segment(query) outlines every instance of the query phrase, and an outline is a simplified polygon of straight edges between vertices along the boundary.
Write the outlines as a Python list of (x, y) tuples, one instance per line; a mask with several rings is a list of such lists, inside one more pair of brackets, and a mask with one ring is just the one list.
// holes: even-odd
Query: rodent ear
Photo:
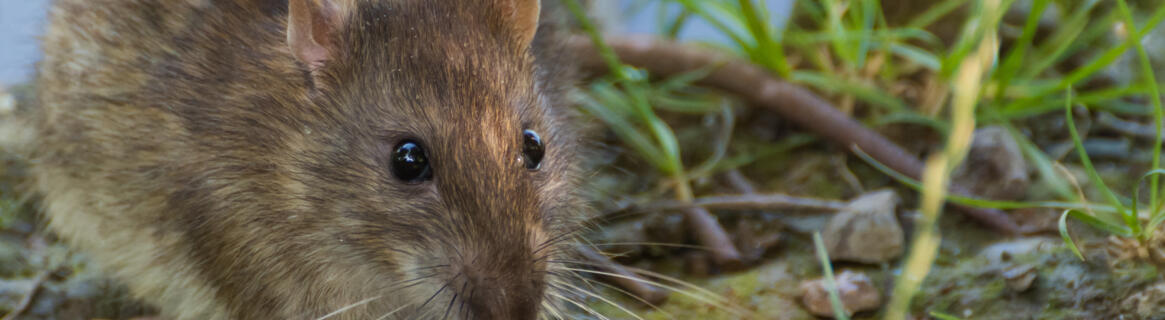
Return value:
[(517, 35), (518, 41), (525, 46), (531, 43), (538, 28), (540, 11), (540, 0), (498, 0), (498, 4), (501, 10), (503, 22)]
[(294, 56), (314, 71), (323, 66), (327, 61), (332, 59), (338, 50), (335, 46), (336, 35), (343, 23), (342, 7), (334, 0), (288, 0), (289, 12), (287, 28), (287, 42)]

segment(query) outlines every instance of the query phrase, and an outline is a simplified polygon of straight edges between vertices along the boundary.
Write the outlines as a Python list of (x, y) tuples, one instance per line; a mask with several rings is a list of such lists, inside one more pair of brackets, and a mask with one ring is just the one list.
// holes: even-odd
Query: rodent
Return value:
[(560, 50), (555, 36), (560, 30), (538, 0), (58, 0), (52, 5), (37, 77), (39, 108), (31, 119), (30, 172), (50, 229), (92, 258), (103, 271), (126, 283), (133, 295), (157, 307), (167, 319), (374, 319), (378, 318), (535, 319), (564, 309), (563, 276), (556, 268), (570, 252), (570, 240), (588, 210), (579, 190), (581, 139), (563, 102), (573, 79), (568, 55)]

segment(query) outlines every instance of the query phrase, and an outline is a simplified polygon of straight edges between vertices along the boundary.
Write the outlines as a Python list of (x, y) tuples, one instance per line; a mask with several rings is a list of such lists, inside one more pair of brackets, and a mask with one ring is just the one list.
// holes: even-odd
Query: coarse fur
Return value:
[[(337, 30), (331, 59), (317, 70), (297, 59), (288, 45), (288, 3), (274, 0), (59, 0), (52, 6), (38, 78), (39, 109), (33, 114), (33, 141), (28, 146), (33, 182), (52, 230), (93, 257), (101, 268), (127, 284), (135, 296), (155, 305), (170, 319), (298, 319), (433, 318), (530, 319), (562, 306), (553, 268), (586, 210), (577, 190), (579, 134), (570, 127), (563, 97), (570, 80), (569, 57), (557, 49), (553, 18), (544, 13), (532, 44), (517, 42), (504, 0), (346, 0), (344, 24)], [(433, 180), (417, 184), (403, 182), (391, 173), (389, 157), (395, 145), (408, 138), (422, 143), (432, 163)], [(547, 151), (539, 170), (527, 170), (521, 161), (524, 129), (540, 133)]]

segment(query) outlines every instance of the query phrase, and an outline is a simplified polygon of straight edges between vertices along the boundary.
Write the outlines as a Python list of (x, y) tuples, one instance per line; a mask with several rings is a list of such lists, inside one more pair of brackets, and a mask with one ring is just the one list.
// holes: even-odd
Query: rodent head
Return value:
[(293, 198), (309, 210), (285, 225), (288, 236), (299, 240), (301, 255), (311, 255), (315, 279), (326, 284), (306, 294), (328, 311), (359, 303), (356, 308), (339, 314), (360, 317), (395, 311), (396, 315), (488, 319), (532, 319), (556, 302), (548, 298), (554, 278), (552, 267), (583, 206), (573, 187), (575, 140), (544, 86), (531, 47), (539, 16), (538, 0), (404, 1), (353, 1), (291, 0), (288, 37), (290, 52), (310, 71), (308, 101), (294, 121), (303, 121), (303, 134), (288, 152), (295, 158), (287, 170), (298, 191)]

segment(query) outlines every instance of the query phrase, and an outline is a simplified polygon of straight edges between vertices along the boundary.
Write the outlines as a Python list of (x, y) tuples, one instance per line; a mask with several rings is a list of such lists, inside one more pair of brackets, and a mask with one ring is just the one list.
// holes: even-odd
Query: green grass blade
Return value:
[[(1162, 138), (1162, 127), (1163, 113), (1159, 90), (1153, 69), (1146, 52), (1141, 42), (1142, 37), (1128, 39), (1136, 49), (1141, 67), (1141, 74), (1149, 84), (1154, 117), (1155, 137), (1153, 145), (1151, 171), (1147, 175), (1152, 175), (1150, 182), (1150, 211), (1153, 215), (1150, 219), (1155, 218), (1161, 206), (1159, 199), (1159, 176), (1154, 173), (1159, 171), (1160, 165)], [(1119, 0), (1118, 4), (1124, 18), (1126, 27), (1132, 30), (1134, 35), (1142, 34), (1137, 28), (1125, 0)], [(1154, 229), (1149, 229), (1145, 235), (1153, 234)], [(1148, 240), (1148, 236), (1141, 236), (1144, 240)], [(1134, 208), (1133, 216), (1138, 214)], [(1134, 202), (1138, 196), (1134, 195)]]
[[(827, 19), (826, 28), (826, 33), (832, 33), (843, 32), (847, 30), (843, 22), (845, 12), (844, 8), (848, 7), (848, 1), (845, 3), (839, 0), (823, 0), (825, 10)], [(836, 56), (844, 62), (846, 66), (853, 67), (857, 59), (857, 54), (856, 49), (849, 46), (849, 42), (842, 39), (833, 39), (831, 46)]]
[(1058, 226), (1059, 232), (1063, 240), (1070, 250), (1082, 261), (1086, 261), (1084, 257), (1081, 253), (1068, 232), (1066, 220), (1071, 210), (1065, 210), (1062, 214), (1058, 220)]
[(1123, 205), (1116, 194), (1109, 189), (1093, 166), (1083, 146), (1082, 140), (1076, 128), (1072, 109), (1071, 90), (1069, 90), (1065, 105), (1065, 110), (1066, 122), (1076, 150), (1078, 155), (1090, 178), (1097, 186), (1113, 207), (1123, 208)]
[(586, 15), (584, 10), (578, 0), (562, 0), (569, 10), (579, 22), (582, 28), (588, 35), (598, 50), (604, 61), (608, 66), (612, 75), (619, 79), (628, 79), (627, 67), (621, 63), (618, 57), (610, 47), (606, 43), (590, 20)]
[[(873, 30), (876, 18), (876, 13), (880, 11), (877, 5), (877, 0), (860, 0), (861, 16), (860, 27), (863, 32), (870, 32)], [(871, 46), (871, 39), (867, 38), (860, 38), (856, 54), (856, 68), (860, 69), (864, 68), (867, 56)]]
[[(682, 10), (676, 14), (676, 17), (665, 23), (661, 29), (666, 37), (670, 39), (674, 39), (678, 37), (678, 35), (684, 26), (686, 26), (692, 15), (691, 11), (686, 10)], [(663, 10), (668, 7), (662, 3), (658, 6)], [(666, 16), (661, 13), (661, 17)]]
[(1020, 147), (1024, 155), (1034, 166), (1039, 174), (1042, 183), (1058, 195), (1061, 199), (1079, 201), (1082, 199), (1076, 199), (1076, 195), (1068, 188), (1069, 182), (1061, 177), (1056, 170), (1052, 160), (1032, 142), (1017, 131), (1014, 126), (1009, 123), (1005, 123), (1004, 127), (1008, 130), (1009, 134)]
[[(1125, 42), (1117, 46), (1106, 51), (1099, 57), (1087, 64), (1074, 70), (1066, 76), (1061, 79), (1055, 86), (1049, 87), (1039, 91), (1035, 96), (1036, 98), (1041, 97), (1052, 92), (1062, 91), (1071, 87), (1088, 78), (1112, 64), (1115, 61), (1129, 48), (1131, 42)], [(1165, 20), (1165, 6), (1160, 6), (1146, 24), (1145, 29), (1137, 30), (1137, 32), (1130, 32), (1131, 39), (1142, 39), (1148, 30), (1154, 28), (1163, 20)]]
[(685, 94), (681, 95), (663, 92), (653, 92), (650, 98), (651, 103), (655, 108), (666, 111), (686, 114), (699, 115), (706, 114), (715, 111), (717, 106), (716, 101), (721, 100), (713, 95), (701, 95)]
[[(1024, 99), (1009, 104), (1000, 110), (994, 118), (996, 120), (1016, 120), (1061, 110), (1067, 98), (1061, 97), (1054, 98), (1046, 96), (1038, 101), (1030, 99)], [(1097, 108), (1102, 108), (1098, 104), (1140, 94), (1147, 94), (1151, 90), (1145, 85), (1131, 85), (1098, 89), (1086, 92), (1082, 92), (1074, 96), (1073, 101), (1086, 106)], [(993, 109), (982, 109), (986, 111), (993, 111)]]
[(894, 43), (890, 45), (890, 51), (896, 55), (923, 66), (933, 71), (937, 71), (941, 69), (941, 63), (938, 57), (926, 50), (911, 45), (900, 43)]
[(916, 28), (924, 28), (932, 24), (958, 8), (968, 2), (968, 0), (946, 0), (933, 5), (925, 11), (912, 19), (906, 26)]
[(1127, 227), (1118, 224), (1107, 222), (1096, 217), (1075, 209), (1068, 209), (1063, 212), (1058, 222), (1058, 228), (1061, 236), (1074, 254), (1083, 261), (1085, 259), (1069, 235), (1067, 227), (1066, 218), (1070, 216), (1077, 220), (1085, 223), (1092, 227), (1109, 233), (1115, 235), (1123, 237), (1134, 237), (1134, 232)]
[(576, 98), (583, 110), (602, 121), (618, 136), (620, 140), (628, 145), (637, 153), (655, 167), (661, 171), (667, 172), (667, 167), (669, 164), (663, 161), (658, 156), (662, 151), (657, 148), (646, 135), (639, 131), (634, 125), (627, 121), (625, 117), (620, 115), (609, 109), (607, 104), (602, 104), (587, 96), (581, 94)]
[(824, 245), (820, 232), (813, 232), (813, 239), (819, 261), (822, 267), (824, 275), (824, 279), (835, 318), (841, 320), (848, 320), (849, 317), (844, 308), (839, 295), (831, 264), (828, 257), (828, 253)]
[(1014, 46), (1007, 55), (996, 74), (996, 78), (998, 82), (996, 97), (1003, 97), (1003, 91), (1009, 87), (1011, 80), (1018, 71), (1033, 40), (1041, 16), (1051, 0), (1036, 0), (1032, 7), (1026, 20), (1023, 32)]
[(794, 35), (789, 35), (784, 43), (795, 46), (814, 45), (839, 40), (850, 41), (864, 39), (868, 39), (877, 44), (888, 42), (909, 41), (917, 41), (925, 45), (937, 45), (941, 44), (941, 40), (929, 32), (923, 29), (909, 28), (895, 28), (891, 29), (869, 30), (844, 30), (833, 32), (800, 32)]
[(747, 28), (745, 20), (735, 8), (729, 7), (726, 3), (719, 1), (683, 0), (672, 0), (679, 3), (688, 11), (690, 11), (729, 38), (743, 50), (749, 52), (753, 51), (756, 46)]
[(896, 113), (903, 112), (909, 112), (908, 106), (901, 100), (877, 88), (873, 88), (868, 85), (839, 78), (834, 75), (813, 71), (793, 71), (789, 80), (793, 82), (808, 84), (816, 88), (832, 93), (841, 93), (853, 95), (860, 100), (871, 103), (872, 105), (886, 108), (888, 111)]
[(786, 61), (782, 45), (776, 42), (777, 38), (770, 35), (770, 28), (763, 16), (763, 11), (759, 11), (753, 4), (753, 0), (739, 0), (739, 2), (745, 22), (755, 41), (759, 60), (758, 63), (767, 68), (774, 71), (783, 78), (788, 78), (790, 72), (790, 68)]
[(721, 125), (718, 131), (714, 149), (711, 156), (701, 164), (690, 170), (689, 176), (701, 176), (713, 172), (722, 159), (727, 152), (735, 125), (735, 120), (736, 116), (731, 106), (726, 103), (722, 103), (720, 110)]
[[(953, 203), (975, 207), (991, 208), (1003, 210), (1031, 208), (1057, 208), (1086, 210), (1105, 213), (1116, 213), (1117, 209), (1110, 206), (1090, 203), (1050, 201), (1010, 201), (990, 200), (956, 195), (948, 194), (945, 199)], [(879, 162), (860, 149), (854, 149), (855, 155), (879, 171), (900, 183), (917, 191), (921, 191), (923, 187), (920, 182), (896, 171)]]
[[(1139, 227), (1139, 209), (1137, 203), (1140, 197), (1140, 186), (1146, 179), (1150, 179), (1151, 182), (1157, 180), (1158, 176), (1165, 175), (1165, 169), (1157, 168), (1147, 172), (1138, 179), (1132, 199), (1132, 214)], [(1145, 229), (1134, 228), (1134, 232), (1143, 240), (1147, 240), (1151, 236), (1155, 226), (1151, 224), (1153, 217), (1159, 215), (1158, 211), (1160, 207), (1159, 205), (1155, 205), (1155, 202), (1150, 202), (1150, 225), (1147, 225)], [(1156, 199), (1152, 199), (1151, 201), (1156, 201)]]
[(1078, 37), (1088, 26), (1091, 10), (1100, 1), (1086, 1), (1082, 7), (1071, 13), (1069, 17), (1063, 21), (1053, 33), (1045, 39), (1037, 49), (1032, 59), (1033, 65), (1025, 70), (1024, 77), (1035, 77), (1047, 69), (1060, 61), (1062, 57), (1066, 56), (1066, 52), (1072, 44)]
[(961, 320), (961, 319), (955, 316), (947, 314), (931, 311), (933, 312), (929, 312), (929, 315), (939, 320)]

